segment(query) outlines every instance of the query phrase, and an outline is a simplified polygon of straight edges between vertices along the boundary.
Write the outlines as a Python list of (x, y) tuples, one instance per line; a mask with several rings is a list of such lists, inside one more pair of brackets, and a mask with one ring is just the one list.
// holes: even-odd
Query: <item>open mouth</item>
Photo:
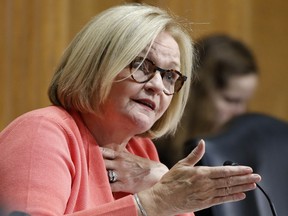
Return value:
[(134, 101), (141, 104), (146, 106), (150, 108), (151, 110), (155, 110), (156, 105), (155, 104), (155, 103), (150, 100), (143, 99), (139, 99), (137, 100), (132, 100)]

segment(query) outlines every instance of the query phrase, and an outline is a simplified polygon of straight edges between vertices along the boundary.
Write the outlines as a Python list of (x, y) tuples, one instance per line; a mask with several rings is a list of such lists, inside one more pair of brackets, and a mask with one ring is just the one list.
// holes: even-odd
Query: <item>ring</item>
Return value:
[(108, 170), (107, 173), (108, 171), (108, 178), (110, 183), (113, 183), (117, 181), (117, 177), (118, 177), (116, 173), (112, 170)]

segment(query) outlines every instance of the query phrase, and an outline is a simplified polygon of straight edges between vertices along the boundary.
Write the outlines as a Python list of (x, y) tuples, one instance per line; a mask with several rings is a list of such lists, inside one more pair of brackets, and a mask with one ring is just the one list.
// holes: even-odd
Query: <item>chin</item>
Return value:
[(154, 122), (153, 121), (153, 124), (149, 118), (149, 121), (137, 118), (135, 120), (135, 118), (133, 119), (134, 129), (138, 131), (137, 134), (141, 134), (146, 132), (147, 131), (153, 126)]
[(146, 126), (148, 125), (137, 125), (134, 127), (138, 127), (138, 133), (136, 134), (141, 134), (147, 132), (150, 128), (151, 130), (152, 125)]

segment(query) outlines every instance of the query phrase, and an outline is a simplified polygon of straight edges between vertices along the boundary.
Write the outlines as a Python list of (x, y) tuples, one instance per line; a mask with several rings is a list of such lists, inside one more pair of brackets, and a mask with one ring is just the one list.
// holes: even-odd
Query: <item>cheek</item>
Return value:
[(231, 113), (231, 109), (234, 108), (230, 105), (232, 104), (227, 103), (225, 100), (220, 100), (219, 98), (215, 104), (215, 114), (217, 117), (219, 122), (225, 122), (230, 118), (232, 111)]
[[(172, 99), (172, 97), (168, 98), (168, 97), (168, 96), (164, 96), (164, 98), (162, 98), (160, 103), (159, 106), (159, 107), (155, 114), (156, 114), (155, 117), (155, 121), (159, 120), (163, 115), (165, 112), (169, 107), (171, 103)], [(166, 99), (165, 97), (166, 97), (167, 97)]]
[(227, 105), (224, 100), (223, 100), (221, 96), (217, 95), (216, 95), (212, 98), (210, 98), (211, 102), (211, 106), (216, 115), (222, 115), (223, 112), (227, 112), (225, 110), (227, 109)]
[(172, 97), (170, 96), (163, 96), (167, 98), (164, 98), (162, 99), (160, 107), (159, 112), (161, 115), (167, 110), (170, 105), (172, 101)]
[(113, 85), (108, 96), (106, 101), (103, 105), (104, 110), (106, 113), (109, 112), (111, 112), (107, 114), (112, 115), (117, 109), (118, 111), (118, 112), (123, 109), (124, 109), (128, 102), (130, 97), (131, 97), (131, 92), (136, 92), (132, 90), (131, 91), (129, 83), (126, 83), (124, 80), (123, 82), (115, 83)]
[(112, 87), (110, 92), (108, 98), (112, 98), (117, 101), (121, 101), (120, 98), (128, 98), (137, 93), (141, 87), (141, 84), (136, 83), (128, 79), (119, 82), (115, 82)]

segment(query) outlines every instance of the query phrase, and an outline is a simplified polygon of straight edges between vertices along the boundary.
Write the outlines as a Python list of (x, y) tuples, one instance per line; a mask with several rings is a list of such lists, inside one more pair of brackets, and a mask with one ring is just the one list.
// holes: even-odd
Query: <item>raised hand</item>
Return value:
[(214, 167), (194, 166), (202, 157), (205, 151), (205, 144), (203, 139), (194, 150), (185, 158), (181, 160), (164, 175), (161, 180), (150, 189), (137, 194), (144, 206), (148, 206), (146, 210), (149, 215), (174, 215), (186, 212), (192, 212), (215, 205), (227, 202), (238, 201), (245, 198), (245, 192), (256, 188), (256, 182), (260, 182), (261, 178), (258, 174), (253, 174), (253, 170), (249, 167), (243, 166), (224, 166)]

